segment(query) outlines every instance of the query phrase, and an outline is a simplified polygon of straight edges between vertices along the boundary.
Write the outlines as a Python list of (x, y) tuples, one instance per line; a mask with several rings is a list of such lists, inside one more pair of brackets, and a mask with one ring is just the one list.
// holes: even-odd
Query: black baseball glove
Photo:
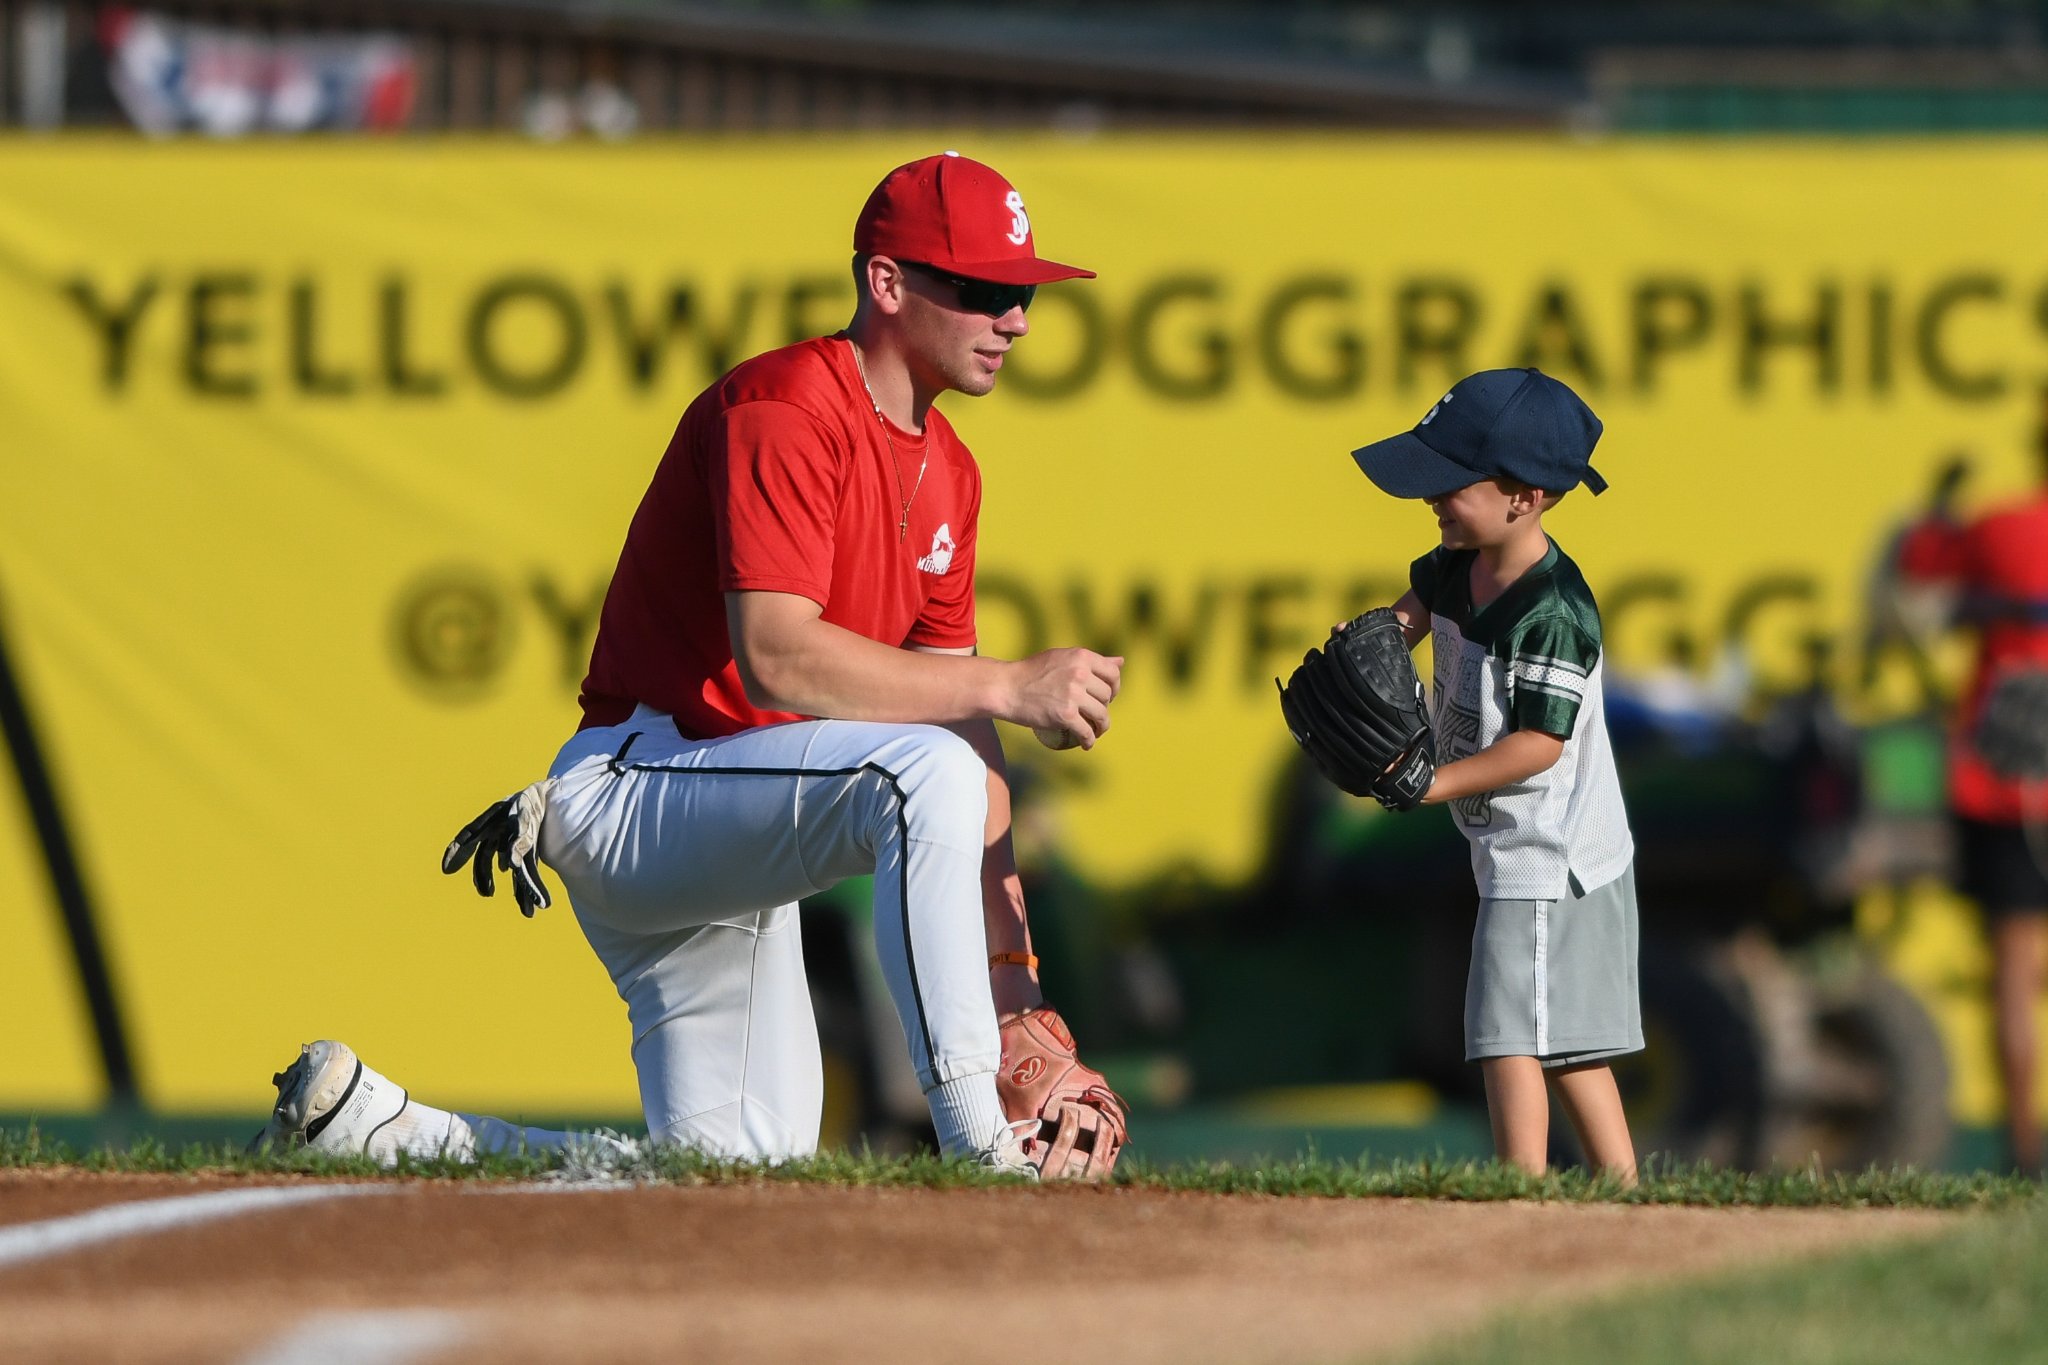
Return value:
[(1327, 779), (1351, 795), (1372, 797), (1391, 810), (1408, 810), (1419, 804), (1431, 785), (1436, 771), (1435, 748), (1423, 692), (1398, 616), (1385, 607), (1375, 608), (1333, 631), (1323, 649), (1311, 649), (1280, 692), (1282, 710), (1293, 737)]

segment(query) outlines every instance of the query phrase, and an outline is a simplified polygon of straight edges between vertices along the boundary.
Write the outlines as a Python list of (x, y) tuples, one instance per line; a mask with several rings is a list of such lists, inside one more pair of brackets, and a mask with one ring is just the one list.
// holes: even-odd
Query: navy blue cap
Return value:
[(1485, 479), (1504, 477), (1544, 491), (1565, 492), (1583, 482), (1595, 496), (1607, 489), (1606, 481), (1587, 463), (1603, 429), (1600, 420), (1567, 385), (1532, 368), (1482, 371), (1459, 381), (1412, 430), (1356, 449), (1352, 456), (1374, 484), (1391, 495), (1404, 498), (1435, 498)]

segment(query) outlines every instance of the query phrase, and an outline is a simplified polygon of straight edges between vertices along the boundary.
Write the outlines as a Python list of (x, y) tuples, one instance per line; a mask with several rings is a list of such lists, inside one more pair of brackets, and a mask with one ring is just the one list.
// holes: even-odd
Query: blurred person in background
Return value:
[(2024, 1172), (2040, 1173), (2044, 1161), (2036, 1094), (2038, 1034), (2034, 1011), (2048, 965), (2048, 841), (2041, 834), (2048, 817), (2048, 791), (2040, 751), (2048, 742), (2040, 701), (2048, 681), (2048, 394), (2044, 394), (2038, 439), (2039, 482), (2032, 493), (1965, 522), (1952, 506), (1960, 479), (1943, 479), (1930, 513), (1903, 539), (1898, 564), (1907, 580), (1949, 586), (1956, 594), (1955, 622), (1976, 632), (1976, 650), (1970, 678), (1957, 707), (1948, 748), (1948, 800), (1956, 831), (1960, 889), (1977, 904), (1985, 919), (1991, 949), (1996, 1040), (2006, 1104), (2006, 1127), (2013, 1163)]

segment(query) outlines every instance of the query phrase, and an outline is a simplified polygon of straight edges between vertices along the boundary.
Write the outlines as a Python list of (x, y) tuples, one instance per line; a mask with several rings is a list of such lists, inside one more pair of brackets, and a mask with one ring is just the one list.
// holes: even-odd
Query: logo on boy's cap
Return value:
[(1565, 492), (1583, 482), (1597, 496), (1608, 484), (1588, 463), (1603, 430), (1601, 422), (1569, 386), (1532, 368), (1482, 371), (1459, 381), (1412, 430), (1356, 449), (1352, 456), (1380, 489), (1399, 498), (1435, 498), (1484, 479), (1507, 478), (1545, 491)]
[(1095, 272), (1039, 257), (1021, 194), (993, 168), (950, 151), (893, 169), (872, 191), (855, 225), (853, 241), (855, 252), (890, 256), (901, 261), (919, 262), (965, 278), (1020, 285), (1033, 285), (1074, 278), (1093, 278)]

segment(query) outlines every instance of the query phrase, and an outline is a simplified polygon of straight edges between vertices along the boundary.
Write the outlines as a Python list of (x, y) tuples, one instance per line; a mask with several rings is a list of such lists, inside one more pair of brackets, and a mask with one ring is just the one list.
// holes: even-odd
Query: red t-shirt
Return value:
[[(802, 717), (758, 709), (745, 696), (729, 642), (723, 593), (748, 589), (798, 594), (820, 603), (824, 620), (890, 646), (964, 647), (974, 645), (973, 570), (981, 489), (978, 467), (942, 415), (931, 409), (922, 436), (882, 425), (857, 369), (849, 341), (842, 332), (764, 354), (738, 366), (687, 408), (634, 516), (606, 596), (581, 699), (584, 728), (619, 723), (641, 702), (673, 715), (685, 736), (708, 738)], [(903, 497), (910, 497), (907, 533), (898, 536)]]
[(1978, 629), (1977, 662), (1950, 741), (1950, 802), (1958, 813), (1981, 821), (2016, 822), (2021, 818), (2021, 785), (1999, 777), (1982, 762), (1969, 742), (1985, 698), (1994, 682), (2013, 666), (2048, 667), (2048, 493), (2000, 510), (1964, 527), (1943, 520), (1924, 523), (1909, 534), (1901, 549), (1901, 569), (1914, 578), (1954, 582), (1962, 591), (1962, 617)]

